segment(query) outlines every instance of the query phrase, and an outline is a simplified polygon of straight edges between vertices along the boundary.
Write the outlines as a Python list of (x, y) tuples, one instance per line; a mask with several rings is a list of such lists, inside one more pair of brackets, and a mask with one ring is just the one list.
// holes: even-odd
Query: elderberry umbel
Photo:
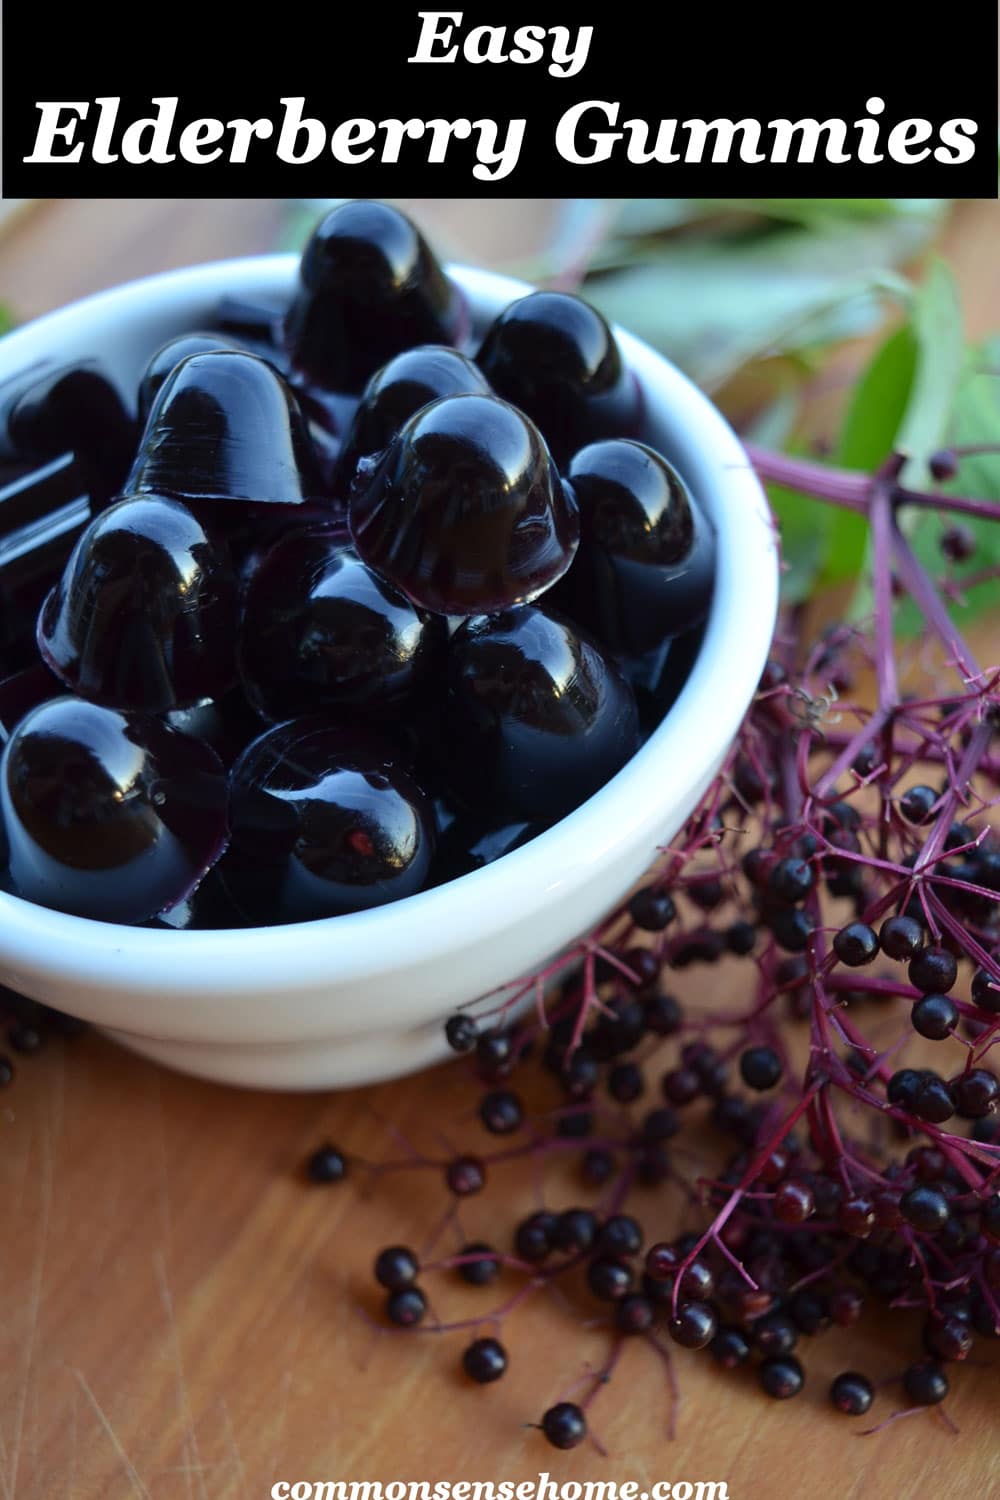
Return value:
[[(523, 1299), (556, 1285), (565, 1292), (564, 1315), (604, 1332), (610, 1352), (577, 1409), (586, 1419), (608, 1372), (644, 1339), (682, 1361), (707, 1357), (720, 1378), (751, 1361), (763, 1394), (780, 1401), (796, 1396), (808, 1380), (814, 1339), (880, 1317), (909, 1410), (934, 1405), (1000, 1333), (1000, 1212), (996, 1187), (1000, 1085), (992, 1055), (992, 1019), (1000, 1007), (1000, 846), (986, 816), (995, 798), (999, 703), (990, 679), (963, 678), (943, 703), (892, 701), (869, 735), (870, 709), (859, 707), (844, 725), (828, 712), (824, 683), (847, 683), (874, 649), (854, 631), (835, 627), (814, 650), (783, 643), (728, 761), (683, 832), (622, 906), (540, 975), (530, 975), (480, 1023), (503, 1040), (494, 1072), (482, 1064), (481, 1107), (500, 1118), (497, 1093), (533, 1099), (527, 1132), (484, 1153), (484, 1162), (530, 1159), (541, 1204), (507, 1225), (513, 1258), (502, 1272), (521, 1281), (498, 1305), (504, 1329)], [(869, 1377), (847, 1366), (828, 1388), (831, 1414), (864, 1415), (880, 1400)], [(577, 1207), (551, 1206), (544, 1167), (571, 1155)], [(701, 965), (726, 965), (733, 985), (703, 982)], [(545, 1006), (514, 1015), (513, 1004), (540, 1000)], [(678, 1188), (685, 1218), (672, 1205)]]

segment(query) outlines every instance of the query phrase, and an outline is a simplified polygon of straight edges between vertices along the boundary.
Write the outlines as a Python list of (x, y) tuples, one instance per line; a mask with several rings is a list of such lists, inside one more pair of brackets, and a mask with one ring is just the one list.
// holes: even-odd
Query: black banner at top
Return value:
[(983, 5), (937, 14), (932, 35), (912, 10), (847, 0), (825, 8), (783, 3), (756, 6), (638, 5), (519, 8), (480, 5), (434, 10), (405, 5), (261, 5), (252, 11), (209, 3), (30, 5), (22, 2), (4, 15), (3, 190), (6, 196), (625, 196), (997, 196), (997, 20), (995, 7)]

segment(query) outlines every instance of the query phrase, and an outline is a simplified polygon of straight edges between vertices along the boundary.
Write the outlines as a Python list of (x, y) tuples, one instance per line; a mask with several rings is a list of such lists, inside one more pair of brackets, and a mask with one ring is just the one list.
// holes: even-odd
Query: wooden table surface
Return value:
[[(469, 1085), (461, 1062), (406, 1081), (335, 1096), (266, 1095), (212, 1086), (165, 1072), (91, 1035), (32, 1057), (0, 1102), (0, 1500), (262, 1500), (279, 1480), (526, 1480), (548, 1470), (558, 1479), (726, 1480), (732, 1500), (822, 1496), (887, 1500), (919, 1495), (944, 1500), (1000, 1494), (997, 1369), (984, 1365), (959, 1371), (948, 1410), (962, 1432), (956, 1439), (937, 1415), (920, 1415), (863, 1440), (825, 1405), (826, 1384), (847, 1359), (879, 1378), (899, 1371), (900, 1359), (876, 1330), (846, 1343), (831, 1335), (809, 1345), (807, 1393), (789, 1406), (764, 1400), (748, 1377), (719, 1378), (706, 1359), (677, 1352), (681, 1400), (675, 1442), (665, 1439), (668, 1393), (654, 1352), (631, 1345), (593, 1411), (609, 1457), (589, 1446), (560, 1455), (527, 1426), (607, 1350), (606, 1334), (583, 1331), (556, 1302), (541, 1301), (505, 1326), (512, 1370), (497, 1386), (470, 1389), (457, 1370), (464, 1336), (400, 1338), (371, 1323), (370, 1257), (374, 1246), (425, 1240), (440, 1212), (441, 1194), (422, 1172), (383, 1179), (372, 1193), (363, 1171), (337, 1189), (310, 1188), (297, 1174), (302, 1157), (325, 1136), (364, 1158), (394, 1151), (390, 1125), (429, 1145), (450, 1132), (468, 1140)], [(143, 272), (273, 246), (281, 218), (274, 202), (51, 202), (32, 211), (0, 241), (0, 294), (25, 318), (91, 290)], [(970, 330), (1000, 328), (997, 204), (962, 206), (946, 237), (964, 285)], [(479, 257), (509, 252), (541, 229), (539, 205), (424, 203), (421, 218), (455, 230)], [(446, 1317), (473, 1315), (496, 1300), (440, 1280), (434, 1306)], [(498, 1224), (488, 1195), (462, 1208), (461, 1230), (488, 1238)], [(558, 1207), (580, 1194), (555, 1172), (550, 1197)], [(898, 1387), (877, 1399), (880, 1416), (894, 1410)], [(716, 997), (733, 981), (722, 965)]]

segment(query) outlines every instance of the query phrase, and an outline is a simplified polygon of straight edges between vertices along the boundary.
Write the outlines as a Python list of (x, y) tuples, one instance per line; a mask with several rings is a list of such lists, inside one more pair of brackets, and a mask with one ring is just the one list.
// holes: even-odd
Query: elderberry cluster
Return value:
[[(902, 1316), (889, 1386), (901, 1394), (905, 1414), (942, 1403), (955, 1367), (1000, 1331), (1000, 1085), (991, 1052), (1000, 1032), (1000, 846), (988, 818), (1000, 777), (995, 682), (987, 675), (948, 701), (851, 710), (845, 727), (817, 718), (817, 675), (846, 687), (871, 652), (863, 636), (834, 631), (798, 666), (790, 649), (770, 663), (733, 753), (696, 814), (641, 889), (573, 949), (492, 1009), (449, 1017), (445, 1034), (479, 1081), (478, 1126), (487, 1142), (437, 1162), (457, 1225), (465, 1222), (466, 1199), (481, 1193), (490, 1232), (430, 1261), (387, 1301), (389, 1321), (474, 1334), (462, 1363), (471, 1380), (495, 1380), (517, 1361), (508, 1322), (538, 1291), (558, 1283), (569, 1314), (607, 1327), (608, 1363), (568, 1388), (540, 1420), (541, 1431), (556, 1447), (572, 1447), (590, 1433), (590, 1407), (632, 1340), (651, 1343), (669, 1369), (674, 1346), (703, 1353), (722, 1372), (751, 1370), (765, 1395), (786, 1400), (808, 1387), (809, 1343), (833, 1328), (849, 1329), (872, 1309), (921, 1310), (919, 1342)], [(576, 1186), (552, 1182), (552, 1205), (525, 1214), (493, 1188), (494, 1168), (519, 1159), (572, 1165)], [(827, 1392), (833, 1411), (860, 1417), (875, 1404), (875, 1374), (846, 1367)], [(477, 1320), (444, 1321), (449, 1278), (501, 1291)], [(728, 1010), (703, 983), (692, 1003), (677, 970), (718, 965), (727, 969)], [(680, 1190), (689, 1207), (664, 1231), (668, 1188)]]

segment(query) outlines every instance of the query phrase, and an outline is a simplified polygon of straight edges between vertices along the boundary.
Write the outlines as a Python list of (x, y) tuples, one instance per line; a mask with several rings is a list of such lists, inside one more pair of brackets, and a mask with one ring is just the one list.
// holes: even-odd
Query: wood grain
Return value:
[[(808, 1392), (788, 1407), (762, 1400), (747, 1376), (721, 1381), (702, 1359), (679, 1352), (676, 1363), (682, 1395), (675, 1442), (664, 1436), (671, 1402), (659, 1361), (644, 1345), (629, 1347), (592, 1418), (610, 1457), (588, 1446), (564, 1456), (546, 1446), (528, 1424), (606, 1351), (607, 1338), (555, 1301), (541, 1300), (506, 1326), (512, 1373), (495, 1387), (469, 1390), (457, 1370), (464, 1337), (426, 1334), (407, 1339), (375, 1328), (370, 1281), (371, 1248), (390, 1242), (423, 1243), (432, 1231), (443, 1198), (424, 1171), (371, 1180), (360, 1168), (340, 1188), (316, 1189), (299, 1179), (300, 1160), (324, 1136), (365, 1159), (396, 1150), (390, 1129), (439, 1152), (441, 1136), (471, 1133), (462, 1119), (471, 1099), (461, 1062), (403, 1082), (336, 1096), (267, 1095), (214, 1087), (161, 1071), (90, 1035), (32, 1058), (0, 1103), (0, 1308), (0, 1500), (256, 1500), (280, 1479), (529, 1479), (546, 1469), (561, 1479), (726, 1480), (733, 1500), (834, 1494), (838, 1500), (894, 1500), (919, 1494), (946, 1500), (1000, 1493), (996, 1367), (962, 1369), (948, 1410), (962, 1432), (956, 1440), (937, 1415), (921, 1415), (865, 1440), (825, 1407), (825, 1386), (847, 1359), (882, 1379), (898, 1371), (899, 1359), (878, 1329), (845, 1342), (832, 1335), (808, 1348)], [(0, 292), (26, 316), (123, 277), (194, 259), (267, 248), (280, 218), (274, 202), (149, 202), (44, 204), (0, 242)], [(995, 273), (998, 205), (975, 203), (958, 212), (948, 242), (963, 275), (970, 324), (980, 331), (1000, 325), (1000, 290)], [(458, 1289), (446, 1275), (429, 1283), (441, 1317), (476, 1316), (496, 1302), (493, 1292)], [(489, 1195), (466, 1206), (440, 1243), (493, 1233)], [(529, 205), (488, 205), (495, 223), (539, 226)], [(547, 1197), (558, 1207), (579, 1195), (567, 1171), (552, 1170)], [(512, 1169), (508, 1192), (533, 1202), (538, 1182)], [(720, 1001), (738, 973), (724, 965), (711, 983)], [(879, 1395), (878, 1415), (894, 1410), (898, 1388)], [(441, 215), (460, 226), (458, 207), (445, 204)]]

